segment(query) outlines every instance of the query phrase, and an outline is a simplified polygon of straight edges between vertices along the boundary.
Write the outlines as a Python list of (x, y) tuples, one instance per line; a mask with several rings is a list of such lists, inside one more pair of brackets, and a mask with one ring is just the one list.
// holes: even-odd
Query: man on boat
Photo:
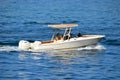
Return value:
[(82, 36), (80, 32), (79, 32), (77, 36), (80, 37)]
[(62, 40), (63, 38), (63, 36), (59, 33), (58, 32), (55, 36), (54, 40), (59, 41), (57, 40)]

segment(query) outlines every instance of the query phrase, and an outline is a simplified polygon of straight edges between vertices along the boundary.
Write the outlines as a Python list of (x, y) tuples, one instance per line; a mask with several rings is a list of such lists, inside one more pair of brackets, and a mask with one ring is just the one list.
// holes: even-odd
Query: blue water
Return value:
[[(120, 1), (118, 0), (1, 0), (0, 3), (0, 80), (120, 80)], [(42, 41), (50, 39), (53, 33), (54, 33), (54, 29), (50, 29), (47, 25), (52, 24), (58, 24), (61, 23), (76, 23), (80, 26), (71, 31), (76, 34), (80, 31), (83, 34), (101, 34), (106, 35), (106, 38), (102, 40), (100, 44), (94, 47), (90, 47), (80, 48), (74, 50), (56, 51), (43, 51), (35, 53), (33, 52), (25, 52), (18, 50), (17, 45), (18, 47), (18, 42), (21, 40), (26, 40), (33, 41), (38, 40)]]

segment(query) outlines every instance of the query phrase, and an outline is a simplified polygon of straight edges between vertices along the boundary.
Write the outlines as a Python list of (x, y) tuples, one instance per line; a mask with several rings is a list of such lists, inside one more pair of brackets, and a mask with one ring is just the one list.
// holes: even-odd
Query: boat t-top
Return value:
[(77, 36), (72, 36), (71, 29), (78, 26), (78, 24), (58, 24), (56, 25), (48, 25), (50, 28), (63, 29), (65, 28), (65, 31), (63, 35), (62, 35), (59, 33), (55, 34), (52, 38), (51, 40), (47, 41), (42, 41), (44, 42), (38, 41), (30, 42), (25, 40), (21, 40), (19, 43), (19, 49), (27, 51), (38, 50), (54, 50), (52, 49), (58, 50), (65, 49), (78, 48), (87, 46), (91, 45), (95, 45), (98, 44), (101, 39), (105, 37), (105, 35), (81, 35), (79, 32)]

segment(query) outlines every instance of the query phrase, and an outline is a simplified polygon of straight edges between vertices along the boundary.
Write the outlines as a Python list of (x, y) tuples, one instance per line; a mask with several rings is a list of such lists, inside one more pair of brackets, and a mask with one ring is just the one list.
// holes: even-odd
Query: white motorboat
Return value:
[(49, 25), (49, 27), (54, 28), (60, 29), (62, 28), (66, 28), (64, 34), (62, 35), (59, 33), (56, 34), (50, 41), (46, 41), (42, 42), (41, 41), (37, 41), (30, 43), (30, 42), (25, 40), (21, 40), (19, 43), (19, 49), (27, 51), (35, 50), (33, 51), (38, 50), (50, 50), (57, 49), (55, 50), (62, 49), (67, 49), (76, 48), (83, 47), (91, 45), (95, 45), (98, 44), (101, 39), (105, 37), (105, 35), (80, 35), (80, 34), (79, 32), (78, 36), (72, 36), (71, 33), (71, 28), (76, 27), (79, 25), (77, 24), (59, 24), (55, 25)]

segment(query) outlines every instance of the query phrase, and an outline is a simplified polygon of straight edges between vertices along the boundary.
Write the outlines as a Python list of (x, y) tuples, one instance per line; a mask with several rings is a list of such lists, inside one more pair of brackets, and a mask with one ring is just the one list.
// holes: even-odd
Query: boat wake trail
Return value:
[(97, 44), (99, 45), (94, 45), (88, 46), (81, 48), (76, 49), (78, 50), (105, 50), (106, 49), (103, 45)]
[[(82, 51), (86, 50), (84, 51), (97, 50), (105, 50), (106, 48), (102, 45), (99, 44), (97, 45), (92, 46), (94, 45), (90, 46), (84, 47), (81, 48), (71, 49), (69, 50), (75, 50)], [(2, 53), (2, 51), (6, 52), (17, 51), (22, 51), (18, 49), (18, 46), (11, 46), (3, 45), (5, 46), (0, 46), (0, 50)], [(46, 51), (48, 52), (50, 51), (44, 50), (40, 50), (36, 52), (45, 52), (43, 51), (47, 52)]]
[(20, 51), (17, 46), (10, 46), (4, 45), (6, 46), (0, 46), (0, 51), (10, 52), (13, 51)]

